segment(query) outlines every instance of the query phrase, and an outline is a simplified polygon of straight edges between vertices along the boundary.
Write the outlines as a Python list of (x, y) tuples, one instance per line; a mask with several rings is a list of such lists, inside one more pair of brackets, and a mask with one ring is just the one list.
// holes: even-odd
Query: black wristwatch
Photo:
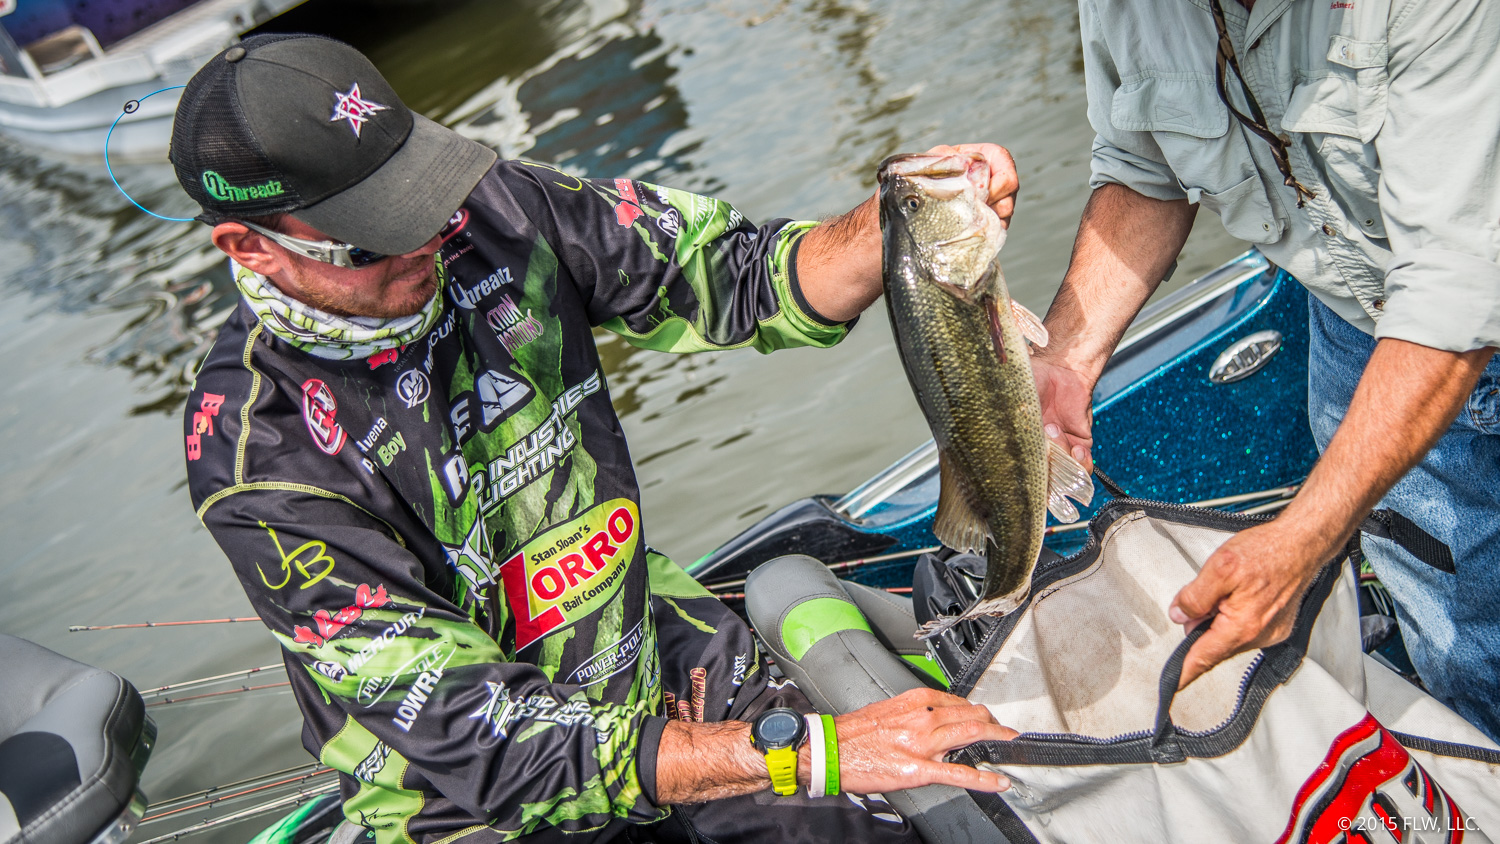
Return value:
[(808, 733), (803, 716), (795, 710), (787, 708), (776, 708), (765, 711), (752, 722), (751, 738), (752, 744), (765, 755), (773, 789), (778, 795), (789, 796), (797, 791), (797, 776), (798, 750), (807, 739)]

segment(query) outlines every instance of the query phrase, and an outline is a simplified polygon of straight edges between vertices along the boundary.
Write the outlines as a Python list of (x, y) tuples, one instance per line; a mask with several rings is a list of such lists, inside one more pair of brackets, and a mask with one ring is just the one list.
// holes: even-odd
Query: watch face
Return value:
[(803, 718), (792, 710), (772, 710), (764, 715), (756, 722), (757, 742), (770, 750), (789, 746), (797, 739), (803, 727)]

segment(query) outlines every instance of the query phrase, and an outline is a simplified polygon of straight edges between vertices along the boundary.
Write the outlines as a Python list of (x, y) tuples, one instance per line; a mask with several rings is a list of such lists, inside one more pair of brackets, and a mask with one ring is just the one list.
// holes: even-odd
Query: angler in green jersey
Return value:
[[(770, 679), (749, 629), (678, 566), (648, 546), (635, 474), (591, 333), (599, 325), (642, 347), (672, 352), (836, 344), (880, 289), (879, 235), (872, 202), (826, 224), (776, 220), (757, 228), (715, 199), (628, 180), (583, 180), (538, 163), (511, 161), (409, 111), (366, 59), (347, 45), (314, 36), (260, 36), (219, 54), (186, 87), (175, 121), (171, 161), (232, 265), (242, 297), (199, 372), (187, 406), (185, 443), (190, 490), (197, 513), (226, 552), (258, 613), (283, 646), (310, 753), (341, 772), (345, 814), (382, 844), (530, 840), (916, 840), (908, 824), (873, 793), (934, 783), (998, 791), (1003, 777), (941, 761), (951, 748), (1012, 735), (981, 708), (936, 691), (909, 694), (837, 719), (820, 758), (835, 754), (841, 785), (818, 779), (823, 794), (771, 794), (774, 755), (752, 745), (750, 720), (776, 708), (812, 712), (800, 691)], [(978, 145), (996, 173), (990, 201), (1008, 219), (1015, 187), (1013, 164), (1000, 147)], [(797, 782), (808, 786), (813, 749), (802, 745)]]

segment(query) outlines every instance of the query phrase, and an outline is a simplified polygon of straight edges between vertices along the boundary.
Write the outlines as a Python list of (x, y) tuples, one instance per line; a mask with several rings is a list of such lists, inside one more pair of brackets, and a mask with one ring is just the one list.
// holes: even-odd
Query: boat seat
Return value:
[(119, 842), (129, 834), (145, 805), (137, 785), (155, 736), (155, 727), (145, 713), (142, 698), (131, 684), (112, 673), (71, 660), (31, 642), (0, 634), (0, 844), (85, 844), (92, 841)]
[[(781, 668), (822, 712), (842, 714), (922, 686), (943, 685), (911, 656), (928, 657), (913, 637), (916, 627), (909, 599), (837, 579), (822, 562), (804, 555), (787, 555), (763, 564), (750, 574), (746, 583), (746, 609), (756, 633)], [(967, 791), (949, 786), (934, 785), (884, 795), (915, 827), (928, 844), (965, 844), (998, 840), (996, 827)]]

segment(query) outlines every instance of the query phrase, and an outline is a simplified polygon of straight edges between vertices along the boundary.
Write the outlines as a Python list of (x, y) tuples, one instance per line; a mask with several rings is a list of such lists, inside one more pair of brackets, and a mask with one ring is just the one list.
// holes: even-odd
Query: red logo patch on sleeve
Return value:
[(226, 397), (218, 394), (204, 393), (200, 402), (200, 408), (193, 416), (192, 433), (186, 436), (186, 451), (188, 461), (195, 461), (201, 458), (202, 436), (213, 436), (215, 429), (214, 420), (218, 415)]
[(622, 201), (615, 206), (615, 211), (618, 224), (623, 227), (629, 227), (644, 213), (639, 206), (639, 200), (632, 182), (627, 179), (616, 179), (614, 182)]
[(312, 438), (321, 450), (330, 455), (335, 455), (340, 451), (347, 439), (347, 434), (336, 421), (337, 403), (332, 392), (322, 380), (311, 379), (302, 384), (303, 394), (302, 409), (307, 428)]

